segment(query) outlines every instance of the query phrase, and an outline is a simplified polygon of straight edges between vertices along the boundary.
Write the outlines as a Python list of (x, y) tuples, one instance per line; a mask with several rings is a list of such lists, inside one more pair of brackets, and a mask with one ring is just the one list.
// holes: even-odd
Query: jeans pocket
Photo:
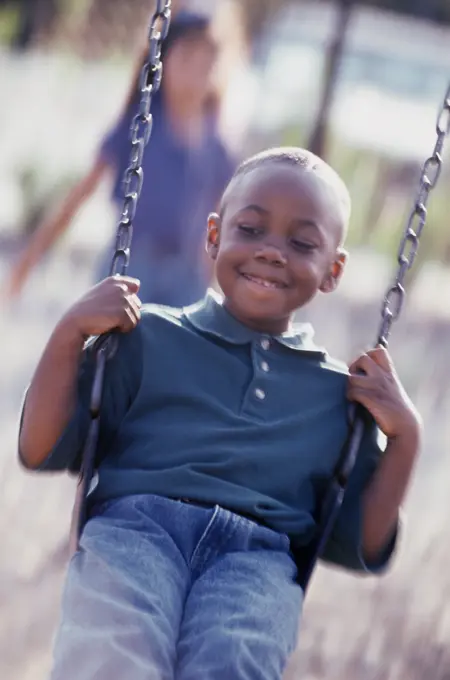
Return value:
[(148, 515), (155, 505), (157, 501), (167, 502), (167, 499), (151, 494), (140, 494), (136, 495), (129, 495), (117, 497), (93, 504), (89, 514), (90, 518), (97, 517), (106, 516), (110, 518), (117, 518), (122, 519), (127, 517), (132, 518), (140, 517)]

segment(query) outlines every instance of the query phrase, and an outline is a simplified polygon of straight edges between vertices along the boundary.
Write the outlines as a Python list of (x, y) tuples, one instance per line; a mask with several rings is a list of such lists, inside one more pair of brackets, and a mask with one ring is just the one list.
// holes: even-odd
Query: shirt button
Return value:
[(260, 400), (264, 400), (266, 396), (265, 392), (262, 389), (258, 388), (256, 389), (255, 390), (255, 396)]
[(268, 350), (270, 347), (270, 342), (268, 338), (262, 338), (261, 341), (261, 346), (264, 350)]
[(268, 363), (265, 361), (263, 361), (261, 365), (261, 369), (265, 372), (269, 372), (270, 368)]

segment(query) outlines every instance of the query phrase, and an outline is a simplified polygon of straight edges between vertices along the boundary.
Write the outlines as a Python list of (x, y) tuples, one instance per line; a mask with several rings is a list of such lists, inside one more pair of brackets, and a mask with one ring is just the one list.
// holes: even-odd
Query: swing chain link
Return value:
[[(142, 68), (139, 80), (140, 98), (138, 111), (132, 121), (130, 131), (131, 150), (128, 166), (124, 173), (123, 181), (124, 197), (122, 212), (117, 228), (115, 246), (110, 269), (110, 276), (122, 276), (126, 275), (130, 259), (130, 252), (132, 239), (133, 223), (144, 180), (144, 172), (142, 166), (145, 149), (150, 139), (152, 130), (152, 121), (151, 106), (153, 95), (159, 90), (162, 76), (161, 47), (169, 29), (171, 16), (171, 0), (157, 0), (156, 8), (151, 20), (148, 32), (148, 56)], [(97, 417), (100, 411), (105, 365), (106, 361), (113, 356), (117, 346), (116, 338), (109, 335), (98, 339), (96, 350), (97, 363), (90, 400), (90, 412), (92, 417)]]
[[(417, 253), (420, 238), (427, 216), (427, 203), (430, 191), (436, 186), (442, 169), (442, 155), (445, 139), (450, 133), (450, 82), (449, 84), (436, 126), (437, 137), (433, 153), (426, 161), (422, 169), (419, 192), (407, 223), (397, 256), (398, 268), (394, 284), (388, 289), (382, 309), (382, 321), (377, 343), (387, 348), (392, 323), (399, 318), (405, 294), (404, 281), (406, 274), (412, 266)], [(352, 404), (349, 415), (350, 425), (349, 438), (344, 447), (340, 460), (324, 497), (317, 538), (313, 545), (310, 557), (302, 575), (302, 586), (305, 594), (311, 579), (315, 566), (322, 555), (334, 527), (343, 501), (350, 476), (356, 463), (366, 426), (366, 413), (360, 404)]]
[(420, 238), (427, 219), (427, 205), (430, 193), (436, 186), (441, 173), (444, 143), (446, 138), (450, 133), (450, 83), (449, 85), (438, 118), (436, 126), (436, 143), (431, 156), (425, 161), (419, 181), (419, 191), (411, 213), (408, 219), (404, 234), (400, 244), (397, 257), (398, 267), (394, 282), (388, 290), (384, 299), (381, 315), (382, 320), (378, 338), (378, 344), (387, 347), (392, 325), (400, 316), (405, 296), (405, 287), (404, 283), (407, 273), (412, 267), (418, 250)]
[[(138, 112), (133, 119), (130, 131), (131, 149), (129, 163), (123, 177), (124, 198), (123, 207), (117, 230), (115, 248), (110, 269), (110, 276), (124, 276), (128, 268), (132, 236), (132, 226), (144, 180), (144, 174), (142, 166), (145, 148), (150, 139), (152, 128), (151, 104), (153, 96), (160, 88), (162, 73), (161, 51), (163, 42), (167, 36), (170, 24), (172, 0), (157, 0), (155, 10), (151, 19), (148, 34), (148, 56), (142, 68), (139, 81), (140, 97)], [(86, 514), (86, 499), (91, 490), (94, 479), (96, 455), (99, 433), (99, 420), (106, 363), (113, 355), (117, 348), (117, 337), (109, 333), (92, 340), (95, 369), (90, 399), (90, 408), (91, 422), (81, 459), (81, 466), (75, 503), (72, 515), (70, 547), (72, 553), (76, 550)]]
[(134, 117), (130, 129), (131, 149), (129, 164), (123, 177), (124, 199), (122, 213), (117, 229), (116, 242), (109, 275), (125, 275), (129, 264), (132, 235), (132, 224), (136, 213), (137, 205), (142, 189), (144, 178), (142, 166), (145, 148), (150, 139), (152, 128), (152, 115), (150, 111), (153, 96), (160, 88), (162, 73), (161, 50), (163, 42), (169, 30), (171, 14), (171, 0), (158, 0), (155, 11), (151, 20), (148, 35), (148, 57), (142, 69), (139, 82), (140, 92), (140, 100), (138, 113)]

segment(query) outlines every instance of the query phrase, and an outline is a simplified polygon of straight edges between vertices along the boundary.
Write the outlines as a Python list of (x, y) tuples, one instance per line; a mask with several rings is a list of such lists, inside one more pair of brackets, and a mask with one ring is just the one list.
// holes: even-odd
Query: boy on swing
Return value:
[[(334, 292), (347, 263), (343, 243), (351, 205), (344, 183), (326, 163), (302, 149), (283, 148), (266, 151), (241, 164), (224, 193), (220, 213), (209, 216), (207, 243), (223, 298), (211, 293), (194, 307), (181, 310), (139, 305), (139, 282), (129, 277), (107, 279), (92, 289), (66, 313), (53, 332), (30, 385), (25, 402), (20, 433), (20, 456), (27, 468), (50, 471), (79, 469), (81, 447), (89, 424), (89, 397), (94, 364), (89, 350), (82, 351), (87, 337), (119, 329), (119, 347), (106, 369), (96, 481), (89, 496), (89, 517), (68, 570), (52, 680), (280, 680), (296, 641), (303, 592), (297, 580), (315, 530), (320, 502), (346, 439), (348, 401), (360, 402), (371, 416), (349, 487), (323, 559), (356, 572), (378, 573), (386, 568), (395, 549), (399, 512), (420, 446), (421, 420), (400, 383), (388, 354), (382, 347), (363, 354), (347, 369), (314, 344), (309, 325), (293, 325), (292, 316), (319, 292)], [(380, 430), (388, 440), (384, 452), (380, 446)]]

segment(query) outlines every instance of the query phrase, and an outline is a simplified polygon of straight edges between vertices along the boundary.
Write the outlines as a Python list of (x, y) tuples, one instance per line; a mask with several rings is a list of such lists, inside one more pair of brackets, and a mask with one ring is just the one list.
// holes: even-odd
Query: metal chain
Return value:
[(405, 288), (404, 283), (406, 275), (413, 265), (417, 252), (421, 235), (427, 219), (427, 205), (430, 193), (435, 188), (440, 176), (442, 167), (442, 154), (445, 140), (450, 131), (450, 83), (449, 85), (438, 118), (436, 126), (436, 132), (437, 136), (435, 146), (431, 156), (426, 160), (421, 173), (419, 191), (407, 223), (403, 237), (401, 241), (397, 256), (398, 268), (394, 282), (387, 291), (382, 308), (382, 321), (379, 332), (378, 343), (386, 348), (392, 325), (400, 316), (405, 296)]
[[(125, 275), (129, 265), (133, 223), (144, 180), (144, 174), (142, 166), (145, 148), (150, 139), (152, 128), (151, 104), (153, 96), (160, 88), (162, 74), (161, 47), (170, 27), (172, 0), (157, 0), (155, 10), (151, 19), (148, 34), (148, 55), (141, 72), (139, 83), (140, 89), (140, 100), (138, 110), (132, 121), (130, 133), (131, 149), (128, 166), (123, 177), (124, 201), (121, 216), (117, 228), (115, 247), (110, 270), (110, 276)], [(117, 339), (110, 333), (96, 340), (94, 349), (95, 363), (95, 371), (90, 400), (91, 423), (82, 456), (81, 467), (72, 521), (70, 544), (72, 551), (76, 550), (85, 517), (86, 500), (95, 470), (95, 462), (99, 431), (99, 419), (106, 362), (113, 354), (117, 345)]]
[[(437, 184), (442, 168), (442, 155), (445, 139), (450, 133), (450, 82), (439, 114), (436, 127), (437, 139), (432, 154), (426, 161), (422, 170), (419, 193), (408, 221), (398, 252), (398, 269), (393, 285), (388, 289), (382, 309), (382, 322), (377, 342), (386, 347), (393, 322), (397, 320), (400, 314), (405, 295), (404, 280), (407, 272), (412, 266), (418, 250), (419, 240), (427, 218), (427, 202), (431, 191)], [(338, 516), (342, 504), (349, 479), (357, 459), (365, 429), (365, 413), (359, 404), (351, 404), (349, 418), (351, 429), (340, 460), (323, 500), (317, 536), (311, 547), (310, 554), (299, 577), (305, 594), (317, 562), (322, 555)]]
[[(142, 68), (139, 81), (140, 93), (139, 108), (131, 123), (130, 132), (131, 149), (128, 166), (123, 177), (124, 200), (121, 216), (117, 228), (115, 246), (110, 269), (110, 276), (125, 275), (129, 266), (134, 219), (144, 180), (144, 172), (142, 166), (145, 149), (151, 137), (152, 123), (151, 105), (154, 94), (159, 90), (162, 76), (161, 47), (170, 27), (172, 0), (157, 0), (156, 7), (150, 22), (148, 33), (148, 56)], [(105, 361), (114, 353), (117, 344), (114, 337), (108, 336), (97, 344), (97, 367), (91, 395), (90, 410), (92, 416), (96, 417), (100, 409)]]
[(137, 205), (142, 189), (144, 178), (142, 166), (145, 148), (149, 141), (152, 129), (152, 116), (150, 111), (153, 95), (159, 90), (162, 76), (161, 48), (169, 30), (171, 14), (171, 0), (158, 0), (157, 5), (150, 24), (148, 38), (149, 46), (148, 57), (142, 69), (140, 77), (140, 99), (139, 110), (133, 119), (130, 132), (131, 142), (131, 149), (129, 165), (124, 174), (123, 182), (124, 190), (124, 202), (120, 221), (117, 228), (116, 244), (109, 275), (125, 275), (129, 264), (132, 235), (132, 224), (136, 213)]

